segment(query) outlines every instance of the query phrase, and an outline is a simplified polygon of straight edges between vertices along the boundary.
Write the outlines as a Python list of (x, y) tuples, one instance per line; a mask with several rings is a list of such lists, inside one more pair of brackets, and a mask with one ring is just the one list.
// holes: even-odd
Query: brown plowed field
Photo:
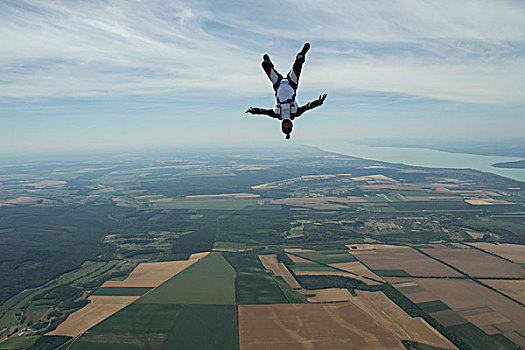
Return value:
[(275, 276), (281, 276), (289, 286), (294, 289), (300, 289), (301, 287), (293, 276), (282, 262), (278, 262), (275, 255), (259, 255), (259, 258), (264, 266), (267, 270), (271, 270)]
[[(516, 334), (515, 331), (525, 335), (525, 308), (501, 295), (470, 280), (462, 279), (426, 279), (415, 279), (416, 284), (435, 296), (434, 300), (440, 300), (463, 317), (477, 326), (486, 328), (495, 325), (502, 330), (505, 336), (523, 347), (525, 346), (525, 339)], [(408, 298), (414, 301), (411, 294), (406, 294)]]
[(448, 247), (441, 245), (436, 245), (432, 248), (421, 249), (426, 253), (443, 261), (457, 268), (473, 277), (504, 277), (521, 278), (525, 277), (525, 270), (518, 265), (475, 249), (469, 248)]
[(440, 347), (454, 349), (453, 345), (422, 320), (417, 318), (411, 318), (381, 293), (368, 293), (364, 292), (355, 297), (351, 298), (349, 302), (321, 304), (290, 304), (268, 305), (239, 305), (239, 334), (240, 346), (241, 350), (262, 349), (404, 349), (400, 339), (409, 339)]
[[(383, 279), (371, 271), (366, 267), (356, 260), (355, 262), (339, 263), (329, 265), (339, 269), (344, 270), (362, 277), (367, 277), (372, 278), (378, 281), (383, 281)], [(373, 285), (380, 284), (379, 282), (375, 282), (371, 280), (364, 279), (368, 285)]]
[(525, 280), (483, 280), (483, 284), (484, 283), (495, 288), (505, 294), (525, 304)]
[(506, 244), (508, 243), (500, 244), (496, 244), (481, 242), (479, 243), (471, 243), (469, 244), (484, 250), (503, 257), (513, 261), (517, 263), (525, 264), (525, 245), (513, 244)]
[(73, 313), (53, 331), (45, 335), (57, 335), (74, 337), (81, 334), (87, 330), (123, 308), (139, 298), (139, 296), (90, 296), (91, 303), (80, 310)]
[(461, 276), (460, 274), (447, 266), (429, 258), (409, 247), (399, 246), (366, 245), (365, 250), (360, 250), (358, 245), (351, 245), (359, 248), (355, 250), (351, 250), (352, 254), (359, 260), (372, 269), (377, 270), (403, 270), (413, 276)]

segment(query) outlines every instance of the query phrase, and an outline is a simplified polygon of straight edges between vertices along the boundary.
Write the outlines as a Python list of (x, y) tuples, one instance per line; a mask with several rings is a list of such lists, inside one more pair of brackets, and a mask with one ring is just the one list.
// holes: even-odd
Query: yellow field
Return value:
[(163, 283), (200, 259), (206, 256), (209, 252), (193, 254), (187, 261), (173, 261), (149, 263), (142, 263), (137, 266), (124, 281), (108, 281), (104, 283), (102, 287), (156, 287)]
[(291, 262), (298, 263), (312, 263), (313, 265), (313, 262), (309, 260), (299, 257), (295, 255), (287, 254), (287, 256), (293, 261)]
[(278, 262), (275, 255), (259, 255), (259, 258), (264, 266), (267, 270), (271, 270), (275, 276), (281, 276), (289, 286), (294, 289), (300, 289), (301, 287), (297, 281), (282, 262)]
[(52, 332), (45, 334), (48, 335), (57, 335), (74, 337), (81, 334), (87, 330), (123, 308), (139, 298), (139, 296), (92, 296), (88, 299), (92, 302), (80, 310), (75, 312), (72, 314)]
[(499, 204), (497, 205), (506, 204), (514, 204), (514, 203), (499, 199), (485, 198), (474, 198), (472, 199), (465, 199), (465, 203), (466, 202), (472, 205), (494, 205)]

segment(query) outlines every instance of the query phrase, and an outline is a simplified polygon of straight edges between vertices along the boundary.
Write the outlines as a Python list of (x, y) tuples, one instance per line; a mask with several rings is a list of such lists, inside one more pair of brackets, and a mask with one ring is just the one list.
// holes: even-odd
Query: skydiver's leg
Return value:
[(297, 89), (302, 68), (303, 65), (305, 61), (305, 56), (308, 51), (310, 47), (310, 43), (305, 43), (302, 49), (297, 55), (295, 59), (294, 63), (287, 76), (287, 78), (293, 85), (294, 89)]
[(270, 80), (272, 84), (275, 91), (276, 91), (279, 85), (280, 80), (283, 79), (282, 75), (278, 72), (275, 70), (274, 66), (269, 57), (266, 53), (264, 56), (263, 54), (263, 61), (261, 64), (263, 69)]

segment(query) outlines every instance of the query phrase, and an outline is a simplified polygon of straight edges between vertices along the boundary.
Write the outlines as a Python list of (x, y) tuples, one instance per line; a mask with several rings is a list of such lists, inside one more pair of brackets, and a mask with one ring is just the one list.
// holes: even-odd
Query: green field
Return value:
[(100, 296), (141, 296), (153, 288), (149, 287), (100, 287), (91, 295)]
[(463, 341), (469, 345), (473, 349), (487, 350), (506, 349), (518, 349), (517, 345), (501, 334), (491, 335), (489, 336), (480, 329), (471, 323), (467, 323), (447, 327), (451, 330)]
[(290, 266), (294, 272), (309, 271), (326, 271), (335, 272), (339, 270), (337, 270), (328, 266), (315, 263), (294, 263), (294, 264)]
[[(153, 290), (137, 301), (96, 326), (74, 344), (73, 349), (107, 349), (111, 350), (132, 349), (237, 349), (237, 316), (235, 304), (235, 271), (221, 253), (212, 253)], [(138, 295), (150, 288), (109, 288), (98, 288), (102, 295), (129, 295), (134, 292)]]
[(275, 276), (275, 281), (283, 293), (285, 297), (288, 301), (290, 303), (308, 303), (307, 298), (305, 295), (298, 292), (294, 290), (286, 283), (282, 277), (278, 276), (276, 278)]
[(221, 253), (212, 253), (207, 256), (170, 279), (166, 282), (137, 301), (138, 303), (169, 304), (235, 304), (235, 271), (225, 259)]
[(22, 349), (30, 349), (39, 337), (40, 336), (14, 336), (9, 339), (8, 340), (1, 343), (0, 344), (0, 348), (1, 350)]
[(256, 255), (234, 254), (226, 254), (227, 259), (235, 269), (237, 275), (236, 288), (237, 302), (240, 304), (269, 304), (288, 303), (288, 300), (273, 277), (267, 273)]
[(343, 251), (342, 252), (325, 254), (317, 251), (312, 252), (297, 252), (292, 254), (306, 259), (318, 262), (324, 264), (330, 264), (350, 262), (356, 261), (358, 260), (347, 252)]
[(439, 300), (434, 300), (436, 301), (432, 301), (420, 303), (417, 304), (421, 309), (427, 313), (431, 313), (451, 309), (445, 304)]
[(372, 270), (373, 272), (379, 276), (384, 277), (394, 277), (398, 276), (405, 277), (410, 277), (411, 275), (404, 270), (398, 269), (383, 269), (379, 270)]
[(98, 349), (119, 350), (127, 349), (131, 350), (140, 349), (237, 349), (237, 326), (236, 309), (234, 305), (182, 305), (140, 304), (134, 303), (96, 326), (74, 344), (71, 350), (94, 350)]

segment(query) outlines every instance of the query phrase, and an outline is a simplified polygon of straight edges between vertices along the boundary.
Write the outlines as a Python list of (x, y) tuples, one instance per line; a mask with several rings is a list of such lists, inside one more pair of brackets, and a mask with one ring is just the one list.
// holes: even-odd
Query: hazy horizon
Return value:
[[(374, 3), (337, 1), (321, 2), (270, 1), (263, 5), (257, 2), (183, 1), (124, 2), (36, 1), (5, 1), (0, 4), (3, 43), (0, 49), (0, 152), (11, 154), (58, 150), (127, 147), (270, 143), (280, 145), (335, 140), (374, 138), (501, 139), (522, 136), (525, 125), (525, 4), (517, 1), (493, 2), (489, 1), (424, 3), (404, 1)], [(245, 115), (244, 110), (250, 106), (271, 107), (274, 102), (273, 92), (260, 66), (262, 53), (268, 53), (281, 73), (288, 70), (296, 53), (307, 40), (313, 44), (302, 74), (297, 99), (302, 104), (325, 92), (329, 94), (325, 105), (297, 119), (291, 141), (284, 140), (277, 121), (266, 117)]]

